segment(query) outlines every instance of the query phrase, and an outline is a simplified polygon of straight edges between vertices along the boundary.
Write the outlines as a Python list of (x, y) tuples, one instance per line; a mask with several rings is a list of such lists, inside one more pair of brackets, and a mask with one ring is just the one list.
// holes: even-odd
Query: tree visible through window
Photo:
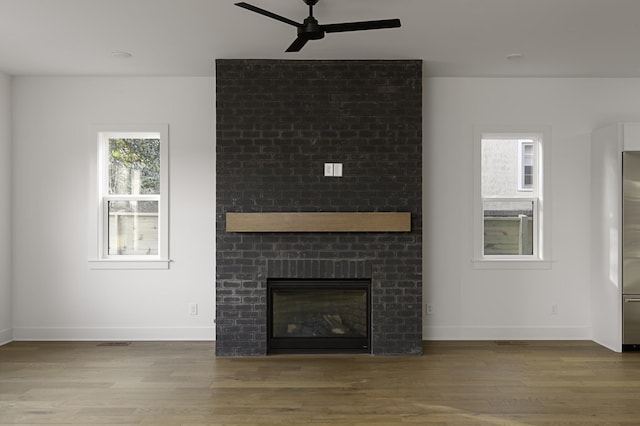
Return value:
[(168, 174), (168, 124), (148, 124), (144, 125), (130, 124), (94, 125), (92, 130), (91, 169), (90, 185), (92, 202), (90, 220), (90, 266), (95, 269), (169, 269)]
[(158, 205), (160, 201), (160, 137), (143, 139), (133, 138), (108, 138), (108, 194), (105, 198), (105, 205), (108, 216), (108, 255), (158, 255)]
[(109, 193), (114, 194), (129, 194), (137, 192), (143, 194), (159, 194), (160, 190), (160, 139), (119, 139), (109, 139)]

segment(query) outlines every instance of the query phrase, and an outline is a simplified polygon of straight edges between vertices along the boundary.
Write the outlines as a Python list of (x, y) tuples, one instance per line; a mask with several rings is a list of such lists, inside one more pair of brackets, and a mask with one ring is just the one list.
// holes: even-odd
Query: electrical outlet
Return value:
[(332, 163), (324, 163), (324, 176), (326, 177), (330, 177), (334, 176), (334, 164)]
[(558, 313), (558, 306), (557, 304), (553, 304), (551, 307), (551, 314), (553, 315), (557, 315)]
[(189, 311), (190, 315), (198, 315), (198, 304), (196, 303), (190, 303), (189, 306)]
[(430, 304), (426, 304), (425, 306), (426, 310), (426, 314), (428, 315), (432, 315), (433, 313), (433, 306)]

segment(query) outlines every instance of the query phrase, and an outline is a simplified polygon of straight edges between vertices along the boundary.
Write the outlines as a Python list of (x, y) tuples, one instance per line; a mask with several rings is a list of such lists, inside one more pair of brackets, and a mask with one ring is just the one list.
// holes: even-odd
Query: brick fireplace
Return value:
[[(244, 60), (216, 60), (217, 139), (216, 336), (216, 354), (222, 356), (266, 355), (268, 339), (268, 281), (281, 279), (336, 280), (367, 280), (370, 284), (370, 353), (377, 355), (421, 355), (422, 325), (422, 95), (421, 90), (422, 62), (417, 60), (325, 61)], [(411, 231), (402, 232), (227, 232), (226, 214), (239, 212), (410, 212)], [(343, 177), (324, 177), (324, 163), (343, 163)]]

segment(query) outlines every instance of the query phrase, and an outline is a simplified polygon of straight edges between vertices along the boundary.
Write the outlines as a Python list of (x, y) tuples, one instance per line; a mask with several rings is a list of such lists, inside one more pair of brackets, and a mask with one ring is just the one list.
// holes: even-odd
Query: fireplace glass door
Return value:
[(268, 347), (270, 353), (316, 353), (320, 352), (333, 353), (370, 353), (370, 281), (366, 280), (268, 280), (269, 334)]

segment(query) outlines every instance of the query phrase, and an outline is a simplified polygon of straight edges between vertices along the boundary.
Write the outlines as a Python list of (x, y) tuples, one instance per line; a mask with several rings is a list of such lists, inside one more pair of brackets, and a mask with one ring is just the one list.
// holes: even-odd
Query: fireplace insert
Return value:
[(321, 280), (280, 279), (267, 281), (268, 295), (268, 337), (267, 346), (269, 354), (286, 353), (371, 353), (371, 325), (370, 280), (359, 280), (335, 279)]

